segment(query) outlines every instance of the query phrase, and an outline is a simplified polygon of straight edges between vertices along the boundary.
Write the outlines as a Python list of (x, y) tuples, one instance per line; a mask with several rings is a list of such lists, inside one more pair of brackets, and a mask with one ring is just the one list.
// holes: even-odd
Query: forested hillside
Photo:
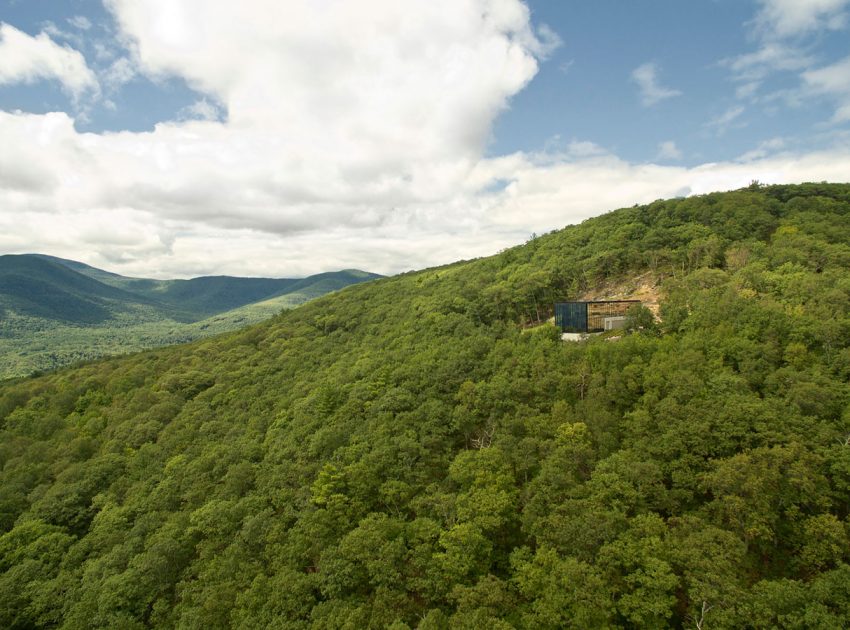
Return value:
[[(747, 189), (623, 209), (541, 237), (491, 257), (357, 285), (236, 333), (0, 385), (0, 628), (198, 628), (842, 628), (850, 625), (850, 185), (754, 186)], [(566, 344), (545, 320), (555, 299), (569, 299), (602, 283), (649, 272), (662, 281), (661, 323), (636, 312), (627, 335)]]
[(247, 278), (224, 276), (199, 277), (187, 280), (160, 280), (126, 277), (74, 261), (38, 254), (0, 255), (0, 379), (56, 368), (78, 361), (184, 342), (246, 326), (348, 285), (381, 277), (375, 274), (353, 270), (317, 274), (303, 279)]

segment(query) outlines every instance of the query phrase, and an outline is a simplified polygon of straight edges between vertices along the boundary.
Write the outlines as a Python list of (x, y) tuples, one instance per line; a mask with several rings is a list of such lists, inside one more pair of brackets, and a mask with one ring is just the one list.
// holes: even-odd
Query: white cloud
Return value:
[[(759, 0), (759, 9), (751, 25), (753, 29), (751, 34), (760, 44), (756, 51), (719, 62), (731, 70), (735, 81), (744, 83), (736, 89), (736, 96), (741, 100), (757, 100), (757, 92), (765, 80), (778, 73), (796, 73), (803, 79), (818, 61), (817, 49), (818, 37), (824, 30), (841, 30), (847, 28), (849, 0)], [(781, 94), (791, 106), (798, 104), (802, 98), (814, 96), (817, 92), (805, 86), (801, 89), (783, 90)]]
[(585, 158), (608, 154), (606, 150), (597, 144), (589, 141), (580, 141), (574, 140), (567, 144), (566, 154), (571, 158)]
[(85, 31), (91, 29), (92, 25), (91, 21), (86, 17), (81, 15), (77, 15), (67, 19), (68, 23), (75, 28)]
[(828, 66), (806, 72), (803, 75), (804, 81), (813, 89), (821, 93), (832, 94), (850, 94), (850, 55)]
[(754, 179), (767, 183), (783, 183), (807, 181), (844, 181), (850, 162), (850, 150), (842, 147), (833, 150), (805, 155), (785, 155), (744, 163), (737, 162), (711, 163), (690, 168), (629, 163), (610, 154), (585, 160), (555, 159), (551, 156), (534, 156), (519, 154), (482, 162), (474, 174), (481, 179), (500, 178), (511, 181), (502, 191), (479, 201), (488, 207), (487, 213), (497, 224), (541, 232), (581, 220), (608, 210), (677, 195), (684, 191), (694, 195), (746, 186)]
[(755, 96), (761, 84), (759, 81), (750, 81), (752, 82), (745, 83), (737, 87), (735, 92), (736, 98), (743, 100), (749, 99)]
[(796, 47), (777, 42), (769, 42), (762, 45), (757, 51), (732, 58), (723, 60), (721, 63), (732, 70), (736, 80), (749, 82), (760, 81), (770, 74), (779, 71), (799, 71), (814, 63), (814, 58)]
[(117, 51), (113, 49), (114, 48), (103, 41), (93, 41), (92, 46), (97, 60), (103, 62), (114, 59), (117, 55)]
[(63, 40), (70, 43), (77, 48), (82, 48), (84, 45), (84, 39), (79, 34), (60, 29), (56, 24), (51, 21), (45, 21), (42, 26), (42, 32), (54, 40)]
[(833, 119), (833, 123), (841, 123), (850, 121), (850, 55), (841, 60), (827, 66), (805, 72), (802, 76), (807, 93), (811, 95), (825, 95), (834, 99), (838, 104)]
[(848, 102), (838, 107), (833, 117), (833, 122), (839, 123), (846, 122), (850, 122), (850, 102)]
[(665, 141), (660, 143), (658, 147), (657, 159), (664, 160), (678, 160), (682, 158), (681, 150), (679, 149), (674, 141)]
[(649, 62), (641, 65), (632, 72), (631, 78), (639, 87), (642, 104), (645, 106), (651, 106), (657, 103), (670, 98), (681, 95), (680, 91), (661, 86), (658, 79), (658, 66), (654, 63)]
[(214, 121), (221, 119), (222, 115), (221, 109), (215, 104), (204, 98), (182, 109), (177, 118), (183, 120), (193, 119), (197, 120)]
[(0, 23), (0, 84), (29, 83), (45, 79), (59, 81), (74, 98), (78, 98), (86, 91), (96, 92), (99, 84), (94, 74), (88, 67), (81, 53), (67, 46), (60, 46), (44, 32), (34, 37), (27, 34), (6, 23)]
[(348, 192), (354, 188), (414, 190), (416, 195), (437, 193), (434, 183), (445, 188), (444, 177), (458, 178), (469, 167), (487, 141), (493, 119), (538, 70), (535, 54), (543, 54), (548, 48), (531, 31), (528, 8), (515, 0), (437, 0), (412, 6), (390, 0), (367, 0), (356, 2), (301, 0), (284, 4), (270, 0), (210, 4), (201, 0), (112, 0), (109, 4), (135, 53), (139, 67), (150, 75), (178, 75), (225, 107), (231, 130), (262, 130), (263, 144), (269, 145), (270, 159), (280, 166), (274, 178), (294, 180), (283, 188), (318, 187), (321, 197), (329, 191)]
[(756, 17), (756, 24), (758, 29), (763, 36), (773, 38), (784, 38), (802, 35), (823, 29), (839, 30), (845, 27), (847, 22), (846, 10), (850, 0), (760, 0), (760, 10)]
[(111, 88), (115, 89), (131, 81), (137, 74), (136, 68), (130, 59), (126, 57), (120, 57), (115, 60), (104, 70), (100, 74), (104, 82)]
[(743, 154), (736, 159), (741, 162), (750, 162), (763, 159), (785, 148), (786, 144), (785, 140), (779, 136), (762, 142), (754, 149)]
[[(110, 232), (114, 211), (140, 213), (163, 232), (230, 234), (245, 229), (272, 238), (309, 238), (312, 244), (300, 266), (318, 267), (315, 242), (335, 232), (360, 235), (365, 230), (382, 230), (380, 239), (389, 241), (428, 222), (436, 208), (451, 203), (481, 155), (496, 116), (537, 71), (538, 61), (558, 43), (553, 31), (532, 29), (528, 7), (516, 0), (439, 0), (411, 5), (390, 0), (277, 2), (250, 0), (236, 4), (181, 0), (113, 1), (108, 4), (133, 55), (132, 66), (151, 76), (179, 76), (208, 95), (183, 113), (185, 117), (215, 118), (211, 105), (221, 103), (228, 120), (188, 120), (160, 124), (150, 133), (77, 134), (68, 116), (3, 115), (1, 143), (8, 137), (42, 136), (2, 199), (9, 212), (54, 212), (57, 225), (81, 212), (99, 210), (104, 232)], [(127, 78), (123, 61), (104, 77)]]
[(724, 133), (729, 126), (734, 122), (739, 119), (745, 110), (745, 107), (739, 105), (735, 105), (730, 107), (721, 114), (709, 121), (706, 126), (716, 129), (720, 133)]
[(563, 41), (557, 33), (552, 28), (545, 24), (541, 24), (536, 31), (536, 41), (529, 41), (529, 48), (539, 59), (546, 59), (550, 57), (552, 53), (563, 45)]

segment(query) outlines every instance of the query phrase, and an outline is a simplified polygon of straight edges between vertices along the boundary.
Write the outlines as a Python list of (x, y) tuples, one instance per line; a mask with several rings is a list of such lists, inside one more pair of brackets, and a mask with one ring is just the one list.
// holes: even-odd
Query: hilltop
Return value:
[[(751, 188), (626, 208), (545, 235), (494, 256), (355, 285), (234, 333), (0, 384), (0, 623), (4, 627), (491, 628), (636, 627), (798, 628), (850, 626), (850, 410), (850, 186), (845, 183)], [(565, 343), (546, 321), (556, 300), (641, 290), (646, 285), (658, 295), (660, 322), (638, 316), (620, 339)]]
[(0, 256), (0, 378), (23, 375), (39, 370), (51, 369), (76, 361), (188, 341), (254, 323), (332, 291), (381, 276), (356, 270), (324, 273), (300, 279), (244, 278), (225, 276), (200, 277), (187, 280), (159, 280), (126, 277), (78, 262), (39, 254)]

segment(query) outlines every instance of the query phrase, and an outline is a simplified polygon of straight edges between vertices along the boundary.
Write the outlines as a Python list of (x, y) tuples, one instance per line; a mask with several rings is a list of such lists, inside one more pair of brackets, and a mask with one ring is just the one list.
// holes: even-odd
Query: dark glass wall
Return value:
[(587, 313), (588, 311), (586, 302), (564, 302), (555, 304), (555, 322), (562, 332), (570, 332), (574, 333), (587, 332)]

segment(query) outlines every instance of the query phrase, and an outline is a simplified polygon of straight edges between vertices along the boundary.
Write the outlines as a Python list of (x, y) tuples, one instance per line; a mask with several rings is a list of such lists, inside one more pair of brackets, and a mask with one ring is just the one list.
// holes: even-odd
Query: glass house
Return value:
[(575, 333), (591, 333), (622, 328), (629, 308), (642, 303), (638, 300), (620, 300), (612, 301), (555, 302), (555, 322), (562, 332)]

